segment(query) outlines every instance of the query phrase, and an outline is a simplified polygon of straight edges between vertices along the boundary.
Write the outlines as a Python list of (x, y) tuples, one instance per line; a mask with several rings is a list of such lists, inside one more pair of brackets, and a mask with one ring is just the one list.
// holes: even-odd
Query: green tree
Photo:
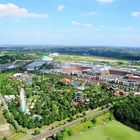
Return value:
[(59, 132), (58, 134), (57, 132), (55, 139), (58, 140), (64, 140), (64, 136), (63, 132)]
[(2, 140), (8, 140), (7, 137), (3, 137)]
[(37, 129), (35, 129), (33, 135), (39, 135), (41, 132)]
[(71, 136), (73, 135), (73, 133), (71, 129), (67, 131), (68, 135)]
[(94, 118), (90, 121), (94, 124), (96, 124), (96, 119)]

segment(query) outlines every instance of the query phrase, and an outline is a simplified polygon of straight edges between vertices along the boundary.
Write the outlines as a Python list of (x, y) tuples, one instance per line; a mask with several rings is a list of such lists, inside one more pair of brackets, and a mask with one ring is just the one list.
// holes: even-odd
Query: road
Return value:
[(25, 62), (29, 62), (34, 60), (15, 60), (12, 64), (12, 65), (16, 65), (16, 63), (21, 61)]
[[(41, 134), (37, 136), (34, 136), (36, 137), (29, 139), (32, 140), (41, 140), (49, 137), (54, 135), (60, 131), (66, 128), (67, 128), (78, 125), (79, 124), (83, 121), (81, 120), (75, 120), (75, 121), (68, 123), (65, 125), (55, 128), (51, 130), (46, 129), (48, 130), (46, 131), (45, 131)], [(105, 109), (101, 111), (96, 113), (96, 114), (91, 115), (90, 118), (96, 117), (100, 115), (104, 112), (107, 112), (108, 110), (109, 109)]]

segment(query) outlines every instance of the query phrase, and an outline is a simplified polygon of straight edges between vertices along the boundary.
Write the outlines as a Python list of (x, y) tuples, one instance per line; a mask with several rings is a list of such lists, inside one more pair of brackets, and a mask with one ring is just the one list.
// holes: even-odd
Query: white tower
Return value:
[(20, 103), (21, 111), (24, 112), (26, 111), (26, 101), (25, 90), (25, 86), (23, 85), (21, 86), (20, 95)]

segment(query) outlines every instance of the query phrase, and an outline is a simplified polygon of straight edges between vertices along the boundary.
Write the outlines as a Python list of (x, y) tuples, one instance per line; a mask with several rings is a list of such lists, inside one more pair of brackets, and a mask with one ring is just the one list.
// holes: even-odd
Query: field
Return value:
[(1, 108), (0, 106), (0, 125), (7, 123), (6, 122), (6, 121), (2, 113)]
[(80, 132), (79, 134), (76, 134), (72, 136), (67, 138), (66, 140), (139, 140), (140, 138), (140, 132), (138, 132), (120, 123), (116, 121), (112, 121), (114, 122), (108, 123), (109, 124), (99, 126), (95, 128), (93, 128), (84, 132)]
[[(3, 130), (7, 128), (7, 126), (8, 125), (2, 113), (2, 112), (0, 112), (0, 130)], [(14, 134), (14, 129), (13, 126), (10, 125), (10, 127), (9, 130), (7, 130), (4, 132), (4, 135), (3, 135), (3, 132), (0, 131), (0, 140), (3, 136), (10, 136)], [(1, 111), (1, 110), (0, 110)]]
[[(25, 135), (26, 134), (20, 133), (16, 133), (15, 130), (11, 124), (9, 130), (10, 131), (5, 131), (4, 135), (1, 131), (0, 134), (0, 140), (5, 136), (9, 139), (7, 140), (17, 140)], [(7, 123), (1, 111), (0, 114), (0, 129), (4, 129), (3, 126), (3, 125), (7, 125)]]
[(18, 140), (26, 135), (22, 133), (14, 133), (12, 136), (8, 137), (8, 140)]
[(88, 56), (83, 56), (69, 55), (60, 55), (56, 57), (55, 60), (57, 61), (61, 61), (59, 62), (64, 61), (83, 61), (92, 62), (96, 62), (111, 63), (123, 63), (128, 64), (128, 61), (127, 60), (117, 59), (112, 58), (102, 57)]

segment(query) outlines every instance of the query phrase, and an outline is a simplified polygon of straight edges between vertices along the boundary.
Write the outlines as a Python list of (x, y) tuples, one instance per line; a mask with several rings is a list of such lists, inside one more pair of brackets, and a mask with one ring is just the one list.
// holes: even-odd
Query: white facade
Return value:
[(22, 113), (23, 112), (27, 111), (26, 110), (26, 100), (25, 93), (25, 89), (22, 87), (20, 91), (20, 101)]

